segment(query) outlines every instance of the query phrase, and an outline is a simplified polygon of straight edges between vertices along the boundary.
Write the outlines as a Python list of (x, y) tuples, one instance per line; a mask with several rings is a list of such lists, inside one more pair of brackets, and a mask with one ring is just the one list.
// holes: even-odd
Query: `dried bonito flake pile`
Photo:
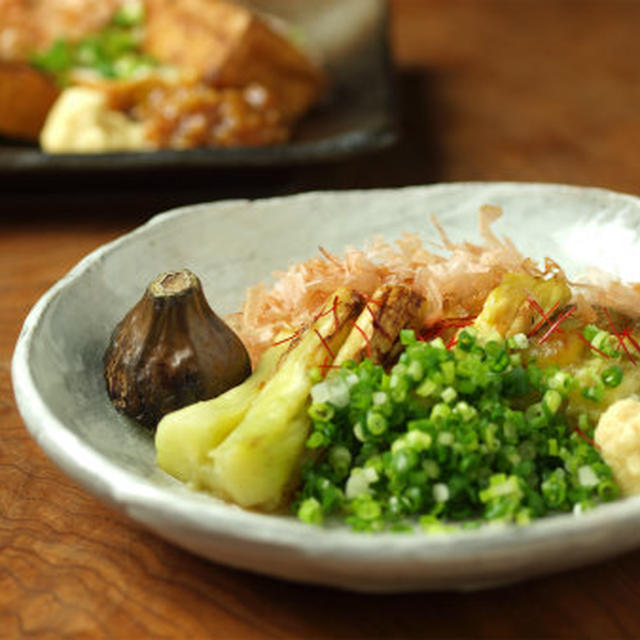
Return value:
[[(531, 259), (524, 256), (509, 238), (499, 238), (490, 227), (503, 214), (500, 207), (485, 205), (480, 208), (479, 224), (482, 243), (452, 242), (436, 218), (431, 219), (440, 236), (441, 244), (430, 251), (416, 234), (405, 233), (393, 245), (381, 238), (374, 239), (364, 249), (348, 248), (342, 256), (333, 255), (320, 247), (318, 256), (274, 274), (275, 283), (271, 286), (261, 283), (249, 288), (241, 312), (228, 317), (227, 321), (241, 337), (255, 363), (280, 332), (293, 331), (310, 324), (325, 301), (339, 286), (355, 290), (369, 297), (382, 285), (405, 285), (424, 297), (428, 305), (426, 325), (433, 325), (442, 317), (477, 316), (489, 292), (498, 285), (507, 272), (524, 272), (536, 277), (562, 272), (558, 265), (547, 259), (542, 271)], [(598, 304), (626, 314), (640, 308), (640, 291), (600, 275), (599, 284), (582, 284), (576, 302), (584, 311), (587, 304)]]

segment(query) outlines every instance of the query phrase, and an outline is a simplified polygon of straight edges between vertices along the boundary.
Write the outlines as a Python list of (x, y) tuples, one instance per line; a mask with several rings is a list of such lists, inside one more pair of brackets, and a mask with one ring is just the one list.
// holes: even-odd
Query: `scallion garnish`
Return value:
[[(429, 342), (417, 340), (411, 331), (403, 331), (400, 338), (405, 350), (389, 372), (365, 359), (361, 364), (349, 363), (315, 384), (309, 411), (313, 426), (307, 445), (310, 449), (324, 448), (327, 454), (307, 463), (302, 472), (302, 485), (294, 504), (301, 520), (317, 523), (341, 516), (355, 531), (404, 531), (418, 523), (426, 530), (445, 530), (453, 524), (476, 527), (480, 521), (500, 521), (521, 524), (551, 512), (581, 510), (602, 501), (614, 499), (618, 492), (609, 467), (603, 463), (589, 435), (593, 432), (585, 413), (576, 424), (566, 416), (567, 399), (577, 383), (568, 372), (542, 368), (512, 356), (528, 346), (527, 336), (480, 344), (472, 332), (462, 329), (448, 349), (440, 336)], [(592, 402), (601, 402), (605, 388), (620, 385), (622, 369), (615, 365), (580, 390)], [(582, 336), (611, 352), (615, 351), (615, 335), (586, 327)]]

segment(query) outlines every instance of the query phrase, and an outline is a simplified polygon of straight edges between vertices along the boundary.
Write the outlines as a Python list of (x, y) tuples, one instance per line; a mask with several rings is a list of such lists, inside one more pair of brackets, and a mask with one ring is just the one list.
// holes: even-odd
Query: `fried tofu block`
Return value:
[(299, 117), (318, 99), (325, 85), (324, 74), (313, 61), (287, 39), (275, 31), (263, 20), (245, 8), (219, 0), (149, 0), (145, 46), (146, 50), (159, 60), (196, 73), (209, 84), (219, 87), (239, 87), (254, 83), (263, 85), (277, 96), (280, 106), (292, 120)]
[(28, 61), (33, 52), (45, 49), (59, 38), (77, 39), (105, 25), (122, 0), (14, 0), (0, 0), (0, 134), (10, 137), (37, 141), (48, 112), (59, 95), (59, 90), (54, 81), (45, 74), (29, 66)]
[(36, 141), (49, 111), (59, 94), (59, 89), (49, 77), (25, 64), (19, 63), (0, 62), (0, 134), (10, 137)]

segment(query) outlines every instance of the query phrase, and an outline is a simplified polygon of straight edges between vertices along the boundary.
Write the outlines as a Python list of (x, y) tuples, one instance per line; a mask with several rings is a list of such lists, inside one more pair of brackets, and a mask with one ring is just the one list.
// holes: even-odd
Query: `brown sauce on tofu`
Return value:
[(252, 147), (283, 143), (290, 137), (290, 129), (272, 96), (264, 89), (256, 85), (241, 89), (235, 88), (216, 89), (202, 84), (159, 87), (149, 93), (144, 101), (135, 108), (133, 115), (146, 123), (147, 138), (155, 148), (178, 148), (247, 146)]

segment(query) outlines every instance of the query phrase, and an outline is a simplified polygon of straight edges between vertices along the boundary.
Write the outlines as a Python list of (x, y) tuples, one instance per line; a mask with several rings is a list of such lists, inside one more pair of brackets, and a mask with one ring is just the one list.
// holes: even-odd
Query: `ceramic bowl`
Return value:
[(27, 318), (16, 348), (13, 361), (13, 380), (18, 407), (30, 432), (50, 458), (86, 489), (161, 536), (212, 561), (287, 579), (365, 591), (391, 592), (424, 589), (472, 589), (508, 582), (593, 562), (635, 547), (640, 543), (640, 498), (633, 497), (602, 506), (580, 516), (563, 515), (546, 518), (524, 527), (490, 527), (457, 535), (395, 534), (363, 535), (341, 528), (314, 528), (289, 517), (244, 511), (205, 494), (193, 492), (156, 468), (152, 436), (115, 411), (108, 399), (102, 376), (102, 356), (114, 325), (139, 298), (148, 282), (160, 272), (186, 266), (200, 275), (212, 306), (222, 315), (240, 308), (246, 286), (269, 279), (272, 272), (316, 254), (318, 245), (339, 253), (346, 245), (360, 245), (376, 233), (392, 239), (406, 231), (420, 233), (426, 242), (438, 238), (429, 216), (436, 215), (453, 239), (477, 240), (478, 207), (487, 203), (504, 207), (504, 216), (493, 226), (496, 233), (510, 236), (523, 252), (537, 258), (552, 256), (574, 278), (590, 264), (640, 282), (640, 199), (599, 189), (553, 185), (498, 183), (464, 183), (391, 190), (309, 194), (258, 201), (230, 201), (186, 207), (162, 214), (137, 230), (93, 252), (41, 298)]

